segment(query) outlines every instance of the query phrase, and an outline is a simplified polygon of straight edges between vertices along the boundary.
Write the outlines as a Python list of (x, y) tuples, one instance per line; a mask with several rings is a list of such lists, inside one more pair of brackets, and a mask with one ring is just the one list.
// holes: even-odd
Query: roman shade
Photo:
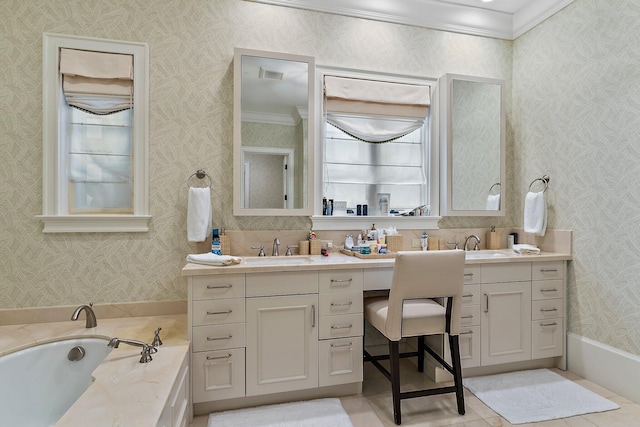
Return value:
[(60, 52), (60, 73), (62, 77), (62, 87), (68, 104), (77, 108), (96, 114), (104, 115), (128, 109), (133, 107), (133, 55), (90, 51), (62, 48)]
[[(324, 101), (326, 119), (329, 123), (355, 138), (366, 142), (379, 143), (392, 141), (412, 132), (423, 125), (430, 106), (430, 86), (350, 78), (326, 75), (324, 79)], [(392, 117), (392, 121), (384, 120)]]

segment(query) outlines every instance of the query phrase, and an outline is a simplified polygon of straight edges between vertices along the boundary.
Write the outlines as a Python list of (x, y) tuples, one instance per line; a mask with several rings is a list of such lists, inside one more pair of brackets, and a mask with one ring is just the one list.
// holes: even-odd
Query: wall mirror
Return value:
[(505, 123), (504, 100), (504, 80), (448, 74), (440, 78), (441, 116), (441, 214), (452, 216), (504, 216), (505, 162)]
[(313, 142), (314, 94), (313, 86), (314, 58), (310, 57), (235, 48), (234, 60), (234, 215), (271, 216), (310, 216), (312, 212)]

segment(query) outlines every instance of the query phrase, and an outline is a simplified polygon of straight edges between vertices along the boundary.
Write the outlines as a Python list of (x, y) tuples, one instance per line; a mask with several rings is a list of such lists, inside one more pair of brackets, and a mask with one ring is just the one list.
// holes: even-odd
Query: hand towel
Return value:
[(544, 191), (535, 193), (531, 192), (528, 192), (525, 199), (524, 216), (524, 231), (527, 233), (531, 233), (535, 235), (544, 236), (546, 230), (547, 220), (547, 208), (545, 195)]
[(212, 217), (210, 191), (209, 187), (202, 188), (190, 187), (188, 195), (187, 230), (188, 242), (204, 242), (212, 230)]
[(516, 244), (513, 246), (513, 250), (517, 253), (525, 255), (539, 255), (541, 251), (540, 250), (540, 249), (533, 245), (527, 244)]
[(488, 195), (487, 200), (486, 206), (486, 210), (500, 210), (500, 194), (495, 194), (497, 195)]
[(219, 255), (215, 254), (208, 252), (210, 253), (196, 254), (190, 254), (186, 257), (186, 261), (192, 263), (214, 266), (226, 266), (231, 265), (238, 264), (243, 260), (239, 257), (237, 257), (226, 255)]

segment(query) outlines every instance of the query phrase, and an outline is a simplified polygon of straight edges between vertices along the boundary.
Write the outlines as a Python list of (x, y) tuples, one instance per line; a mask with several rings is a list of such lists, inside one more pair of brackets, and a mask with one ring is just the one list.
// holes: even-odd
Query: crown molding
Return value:
[(246, 0), (255, 2), (309, 10), (353, 17), (415, 26), (451, 32), (509, 40), (513, 40), (568, 5), (575, 0), (536, 0), (514, 14), (434, 0), (395, 0), (393, 10), (383, 8), (380, 3), (367, 0)]

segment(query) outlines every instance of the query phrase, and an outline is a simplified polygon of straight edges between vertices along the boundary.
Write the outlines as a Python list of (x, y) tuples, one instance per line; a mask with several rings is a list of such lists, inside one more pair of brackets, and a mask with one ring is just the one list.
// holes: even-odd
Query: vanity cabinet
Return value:
[(564, 354), (565, 336), (564, 320), (565, 316), (565, 275), (563, 262), (533, 263), (532, 274), (532, 358), (537, 358), (561, 356)]

